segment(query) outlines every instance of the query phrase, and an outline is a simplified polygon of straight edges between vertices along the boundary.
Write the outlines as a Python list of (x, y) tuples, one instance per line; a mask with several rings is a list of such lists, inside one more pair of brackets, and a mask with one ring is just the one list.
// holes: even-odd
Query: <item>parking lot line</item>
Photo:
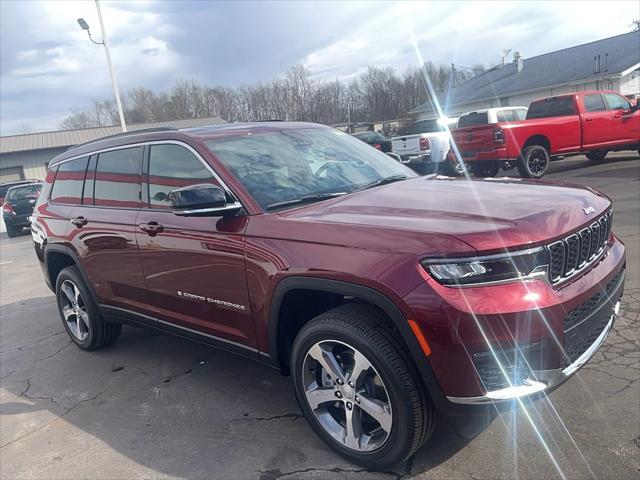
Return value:
[(0, 266), (2, 265), (6, 265), (14, 262), (12, 261), (7, 261), (3, 262), (0, 262)]
[(12, 246), (25, 244), (30, 243), (32, 242), (30, 241), (26, 241), (24, 242), (20, 242), (3, 245), (0, 245), (0, 248), (4, 248)]

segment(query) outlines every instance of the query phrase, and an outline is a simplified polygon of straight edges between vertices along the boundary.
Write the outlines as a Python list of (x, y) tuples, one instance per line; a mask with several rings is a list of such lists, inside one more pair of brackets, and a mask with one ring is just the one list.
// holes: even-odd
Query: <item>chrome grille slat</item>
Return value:
[(583, 228), (578, 232), (567, 236), (547, 246), (549, 254), (549, 279), (554, 284), (559, 283), (586, 269), (604, 252), (611, 234), (612, 224), (612, 212), (608, 211), (588, 226)]

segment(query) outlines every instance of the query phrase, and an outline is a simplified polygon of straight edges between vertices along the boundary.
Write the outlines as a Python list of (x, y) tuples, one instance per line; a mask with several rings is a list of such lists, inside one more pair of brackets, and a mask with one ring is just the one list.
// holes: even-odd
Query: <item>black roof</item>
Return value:
[[(446, 98), (440, 98), (441, 103), (448, 106), (466, 104), (476, 101), (540, 89), (557, 85), (594, 79), (600, 79), (604, 76), (615, 76), (640, 63), (640, 31), (636, 31), (524, 59), (523, 70), (518, 72), (516, 63), (510, 63), (482, 73), (462, 83), (450, 91)], [(429, 101), (417, 107), (413, 111), (428, 111), (433, 110)], [(594, 57), (600, 56), (600, 73), (596, 73)]]

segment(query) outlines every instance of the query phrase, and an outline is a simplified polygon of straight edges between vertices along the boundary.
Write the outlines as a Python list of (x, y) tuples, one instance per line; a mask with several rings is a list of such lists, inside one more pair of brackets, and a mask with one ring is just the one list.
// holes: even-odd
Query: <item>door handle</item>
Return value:
[(622, 114), (620, 113), (616, 114), (615, 115), (614, 113), (613, 118), (618, 119), (622, 117)]
[(81, 216), (74, 218), (70, 219), (70, 222), (76, 226), (76, 227), (81, 228), (87, 224), (88, 222), (88, 220), (82, 216)]
[(590, 122), (594, 120), (591, 118), (585, 118), (585, 122)]
[(139, 228), (144, 231), (150, 236), (154, 236), (160, 233), (164, 230), (164, 226), (154, 221), (152, 221), (145, 224), (141, 224), (140, 223)]

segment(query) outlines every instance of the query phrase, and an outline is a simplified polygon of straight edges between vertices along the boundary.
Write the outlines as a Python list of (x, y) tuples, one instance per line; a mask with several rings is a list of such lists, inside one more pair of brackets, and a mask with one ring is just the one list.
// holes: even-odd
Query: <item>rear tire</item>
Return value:
[[(418, 374), (395, 332), (390, 328), (384, 315), (378, 309), (365, 305), (349, 304), (337, 307), (320, 315), (306, 324), (297, 335), (292, 349), (291, 368), (297, 400), (312, 429), (328, 446), (350, 461), (372, 469), (384, 469), (402, 463), (417, 451), (431, 434), (435, 417), (435, 410)], [(370, 410), (376, 417), (369, 415)]]
[(518, 161), (518, 169), (521, 177), (526, 178), (539, 179), (543, 177), (549, 168), (550, 158), (548, 151), (543, 145), (529, 145), (523, 149), (522, 153)]
[(585, 155), (589, 160), (597, 162), (602, 161), (604, 160), (608, 153), (608, 151), (604, 150), (592, 150), (594, 151), (587, 152)]
[(17, 236), (18, 235), (18, 231), (14, 227), (10, 225), (5, 223), (6, 231), (8, 237), (12, 238)]
[(498, 173), (500, 169), (500, 163), (496, 161), (481, 161), (477, 162), (471, 162), (471, 168), (475, 176), (480, 177), (488, 178), (489, 177), (495, 177)]
[(65, 267), (59, 274), (56, 283), (56, 296), (59, 312), (65, 329), (73, 342), (83, 350), (96, 350), (107, 346), (115, 342), (121, 333), (122, 323), (113, 323), (105, 321), (101, 315), (87, 288), (76, 266)]

